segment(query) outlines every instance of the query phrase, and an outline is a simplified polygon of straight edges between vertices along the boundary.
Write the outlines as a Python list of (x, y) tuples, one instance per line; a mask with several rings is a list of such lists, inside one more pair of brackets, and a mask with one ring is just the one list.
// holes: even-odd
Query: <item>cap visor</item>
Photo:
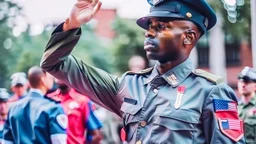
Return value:
[(149, 23), (149, 19), (154, 17), (159, 18), (157, 17), (161, 18), (160, 17), (172, 18), (176, 19), (177, 17), (177, 19), (184, 18), (182, 15), (174, 13), (172, 13), (168, 11), (154, 11), (152, 12), (147, 15), (143, 17), (138, 19), (136, 23), (141, 27), (144, 29), (148, 29)]

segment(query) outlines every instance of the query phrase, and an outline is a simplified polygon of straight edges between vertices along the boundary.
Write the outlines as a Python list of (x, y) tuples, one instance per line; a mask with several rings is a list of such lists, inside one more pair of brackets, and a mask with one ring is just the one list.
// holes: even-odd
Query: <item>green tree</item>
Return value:
[(14, 21), (16, 17), (16, 16), (20, 15), (20, 7), (19, 7), (14, 3), (9, 0), (0, 0), (0, 8), (1, 6), (0, 13), (0, 34), (1, 32), (0, 39), (0, 87), (5, 87), (6, 85), (6, 79), (8, 79), (8, 67), (7, 58), (8, 60), (11, 56), (11, 54), (8, 49), (12, 47), (12, 44), (15, 38), (12, 35), (12, 26), (16, 25), (15, 24)]
[[(36, 36), (30, 36), (28, 31), (20, 35), (18, 39), (15, 42), (12, 48), (10, 51), (14, 55), (13, 59), (8, 60), (10, 61), (8, 62), (13, 64), (10, 66), (10, 70), (11, 69), (9, 74), (19, 71), (23, 72), (27, 72), (30, 67), (36, 65), (40, 66), (40, 61), (46, 45), (48, 41), (50, 38), (52, 30), (50, 31), (45, 31), (41, 34)], [(82, 27), (83, 35), (82, 35), (78, 44), (72, 53), (73, 54), (78, 57), (90, 64), (110, 72), (111, 68), (109, 64), (108, 58), (111, 57), (109, 52), (108, 51), (101, 42), (100, 38), (96, 36), (91, 28), (87, 27)]]
[(114, 61), (114, 63), (113, 63), (116, 68), (118, 72), (122, 73), (128, 70), (128, 62), (129, 58), (133, 55), (139, 55), (147, 59), (146, 56), (145, 52), (143, 48), (144, 44), (144, 36), (145, 31), (138, 26), (134, 20), (132, 20), (117, 18), (114, 23), (113, 26), (114, 31), (116, 32), (116, 36), (113, 41), (113, 44), (109, 46), (113, 49)]

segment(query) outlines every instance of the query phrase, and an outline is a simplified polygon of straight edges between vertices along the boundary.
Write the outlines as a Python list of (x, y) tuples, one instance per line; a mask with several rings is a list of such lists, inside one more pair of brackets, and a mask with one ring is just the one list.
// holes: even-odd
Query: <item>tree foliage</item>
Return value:
[[(13, 45), (13, 46), (9, 51), (13, 54), (13, 58), (8, 60), (10, 61), (7, 63), (11, 63), (9, 74), (19, 71), (23, 72), (27, 72), (29, 68), (36, 65), (38, 66), (40, 65), (40, 61), (46, 45), (51, 35), (51, 31), (45, 31), (41, 34), (36, 36), (31, 36), (29, 35), (29, 31), (27, 31), (18, 37), (18, 38)], [(100, 39), (94, 34), (93, 30), (87, 27), (82, 27), (83, 34), (80, 38), (80, 40), (72, 53), (74, 55), (78, 57), (87, 63), (105, 70), (107, 71), (111, 71), (111, 67), (109, 65), (108, 57), (111, 57), (109, 53), (102, 43), (100, 43)]]
[(117, 18), (114, 23), (113, 26), (115, 33), (116, 31), (116, 36), (113, 41), (113, 43), (110, 48), (113, 48), (114, 61), (114, 65), (117, 69), (118, 71), (122, 73), (128, 70), (128, 61), (131, 56), (135, 55), (139, 55), (147, 59), (143, 48), (144, 44), (144, 35), (145, 31), (136, 25), (136, 22), (133, 20), (123, 19)]
[(8, 77), (8, 65), (9, 65), (7, 61), (11, 56), (11, 54), (8, 49), (11, 48), (12, 44), (15, 39), (12, 35), (12, 27), (15, 25), (14, 20), (16, 16), (20, 15), (20, 7), (19, 7), (14, 3), (8, 0), (0, 0), (0, 8), (1, 6), (0, 13), (0, 56), (0, 87), (4, 87), (6, 85), (5, 81)]

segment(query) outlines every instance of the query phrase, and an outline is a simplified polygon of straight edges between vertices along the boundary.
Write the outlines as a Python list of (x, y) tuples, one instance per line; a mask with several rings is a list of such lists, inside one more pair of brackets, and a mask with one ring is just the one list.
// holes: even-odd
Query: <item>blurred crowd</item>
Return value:
[[(21, 139), (25, 137), (26, 133), (31, 133), (29, 129), (31, 127), (35, 129), (33, 133), (38, 133), (39, 137), (45, 137), (40, 139), (44, 139), (48, 136), (42, 134), (42, 130), (37, 130), (36, 126), (32, 126), (38, 124), (46, 127), (51, 126), (50, 131), (56, 131), (49, 134), (51, 138), (51, 144), (57, 141), (60, 143), (76, 144), (80, 143), (105, 144), (119, 144), (123, 143), (121, 139), (120, 132), (123, 126), (121, 118), (102, 107), (101, 107), (94, 103), (87, 97), (44, 71), (39, 66), (35, 66), (30, 68), (28, 72), (15, 72), (10, 78), (11, 83), (10, 88), (11, 92), (8, 92), (7, 88), (0, 88), (0, 138), (3, 143), (7, 143), (19, 138)], [(129, 69), (132, 71), (139, 71), (146, 68), (146, 62), (143, 57), (134, 55), (129, 61)], [(50, 107), (58, 110), (47, 110), (51, 113), (47, 117), (56, 117), (55, 126), (51, 120), (42, 122), (43, 118), (39, 117), (35, 117), (35, 115), (39, 115), (44, 112), (47, 112), (46, 107)], [(55, 106), (50, 106), (44, 103), (47, 98), (50, 102), (54, 102)], [(45, 142), (50, 144), (50, 141), (43, 140), (36, 142), (40, 143)], [(35, 98), (36, 93), (41, 94), (40, 98)], [(52, 137), (57, 134), (59, 138), (52, 139)], [(17, 121), (13, 123), (11, 119), (16, 119)], [(5, 139), (11, 136), (10, 141)], [(61, 110), (57, 107), (60, 103)], [(23, 131), (22, 135), (19, 135), (20, 131)], [(16, 134), (11, 134), (14, 130)], [(59, 129), (63, 127), (63, 131)], [(62, 141), (66, 138), (66, 142)]]

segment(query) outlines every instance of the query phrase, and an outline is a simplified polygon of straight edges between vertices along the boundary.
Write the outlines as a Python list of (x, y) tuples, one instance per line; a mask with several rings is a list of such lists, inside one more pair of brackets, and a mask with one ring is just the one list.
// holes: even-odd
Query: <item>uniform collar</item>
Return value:
[(43, 92), (39, 89), (31, 88), (30, 87), (29, 93), (36, 93), (42, 95), (40, 96), (44, 96)]
[(144, 85), (145, 85), (151, 82), (155, 77), (159, 75), (159, 73), (157, 69), (158, 64), (156, 64), (153, 69), (150, 75), (146, 80), (144, 83)]
[(255, 106), (256, 104), (256, 93), (246, 105), (246, 102), (245, 104), (242, 96), (241, 100), (241, 104), (244, 106), (251, 105)]
[[(175, 87), (182, 83), (190, 74), (194, 69), (193, 65), (190, 59), (188, 57), (188, 59), (168, 71), (161, 76), (163, 78), (173, 87)], [(154, 67), (150, 75), (147, 79), (144, 84), (147, 84), (151, 82), (155, 77), (159, 75), (159, 73), (157, 69), (157, 67), (159, 64), (158, 62)]]

